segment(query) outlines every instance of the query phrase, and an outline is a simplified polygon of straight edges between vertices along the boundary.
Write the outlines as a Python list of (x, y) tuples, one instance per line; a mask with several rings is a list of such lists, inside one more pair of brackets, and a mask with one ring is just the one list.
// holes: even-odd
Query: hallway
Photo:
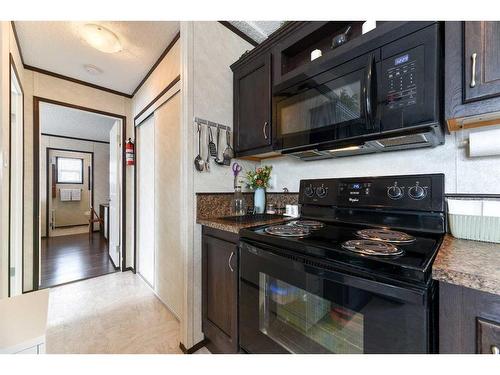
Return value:
[(103, 275), (116, 271), (109, 257), (107, 241), (101, 236), (99, 232), (94, 232), (91, 242), (88, 233), (45, 238), (41, 239), (41, 283), (40, 288), (46, 288), (70, 282)]
[(47, 353), (100, 353), (104, 354), (143, 353), (182, 353), (179, 347), (179, 322), (158, 299), (141, 278), (131, 272), (119, 272), (50, 289), (49, 307), (46, 340)]

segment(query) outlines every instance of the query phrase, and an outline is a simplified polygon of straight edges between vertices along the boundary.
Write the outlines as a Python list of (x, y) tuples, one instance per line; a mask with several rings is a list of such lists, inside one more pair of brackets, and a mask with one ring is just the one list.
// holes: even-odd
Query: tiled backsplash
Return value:
[[(227, 216), (231, 215), (231, 201), (233, 197), (233, 193), (196, 193), (197, 219), (213, 218)], [(266, 204), (271, 203), (275, 205), (278, 208), (284, 207), (288, 204), (298, 204), (298, 193), (266, 193)], [(247, 206), (253, 206), (253, 193), (243, 193), (246, 200)]]

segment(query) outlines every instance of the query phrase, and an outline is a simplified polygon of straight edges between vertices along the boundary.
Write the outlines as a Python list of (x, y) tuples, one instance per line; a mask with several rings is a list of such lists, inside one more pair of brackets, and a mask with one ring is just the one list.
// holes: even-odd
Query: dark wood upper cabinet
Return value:
[(465, 101), (473, 101), (495, 96), (500, 96), (500, 22), (491, 22), (481, 21), (479, 22), (465, 22), (464, 29), (465, 46), (464, 61)]
[(447, 21), (445, 25), (445, 90), (444, 94), (445, 108), (445, 117), (450, 128), (456, 128), (457, 120), (470, 117), (477, 118), (479, 122), (485, 113), (493, 116), (500, 111), (500, 22), (475, 22)]
[(237, 305), (238, 291), (238, 268), (237, 235), (207, 228), (203, 228), (202, 247), (202, 329), (208, 342), (207, 347), (211, 352), (226, 353), (238, 353), (238, 342)]
[(271, 111), (271, 53), (267, 53), (257, 57), (234, 71), (234, 148), (237, 156), (243, 156), (256, 154), (270, 151), (272, 142)]

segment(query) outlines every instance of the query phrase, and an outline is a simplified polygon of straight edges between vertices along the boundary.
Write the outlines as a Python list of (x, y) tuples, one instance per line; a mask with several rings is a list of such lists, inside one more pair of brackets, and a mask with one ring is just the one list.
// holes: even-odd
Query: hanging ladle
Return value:
[(198, 171), (203, 171), (205, 167), (205, 161), (201, 156), (201, 127), (199, 123), (198, 125), (198, 154), (195, 159), (194, 161), (195, 167)]

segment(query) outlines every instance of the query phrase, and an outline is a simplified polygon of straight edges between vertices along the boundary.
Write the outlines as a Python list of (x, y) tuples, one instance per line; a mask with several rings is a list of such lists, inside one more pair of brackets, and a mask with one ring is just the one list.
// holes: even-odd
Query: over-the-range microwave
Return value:
[(287, 82), (283, 82), (273, 88), (273, 149), (306, 160), (312, 160), (357, 154), (425, 147), (433, 147), (444, 143), (444, 133), (442, 123), (442, 76), (441, 25), (437, 22), (401, 22), (397, 28), (388, 23), (373, 31), (375, 36), (355, 45), (351, 50), (347, 44), (343, 47), (353, 59), (343, 62), (339, 55), (323, 62), (316, 68), (301, 74), (305, 79), (300, 81), (288, 79), (295, 82), (287, 87)]

